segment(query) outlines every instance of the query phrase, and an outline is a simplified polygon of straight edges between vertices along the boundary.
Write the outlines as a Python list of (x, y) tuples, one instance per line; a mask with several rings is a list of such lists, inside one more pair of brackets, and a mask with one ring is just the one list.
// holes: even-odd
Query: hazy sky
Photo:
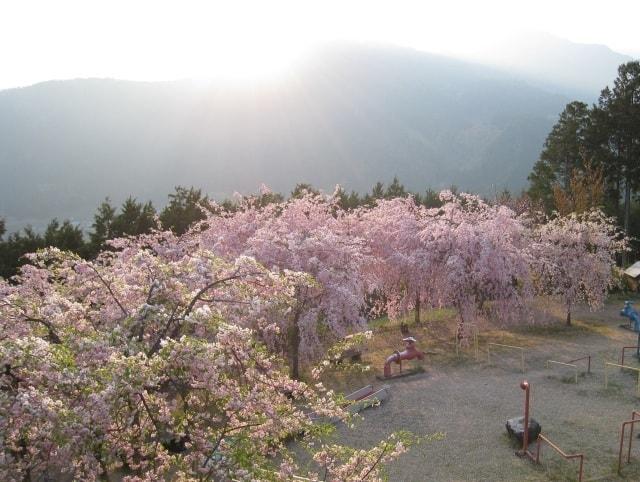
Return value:
[(617, 51), (637, 56), (640, 51), (639, 0), (576, 1), (572, 0), (488, 0), (466, 1), (458, 0), (426, 1), (326, 0), (310, 2), (302, 0), (277, 1), (271, 0), (192, 1), (132, 0), (1, 0), (0, 5), (0, 89), (30, 84), (44, 80), (81, 77), (111, 77), (140, 80), (157, 80), (225, 76), (234, 79), (254, 79), (278, 73), (310, 46), (328, 41), (349, 40), (396, 44), (439, 53), (469, 56), (513, 34), (528, 31), (545, 32), (577, 42), (605, 44)]

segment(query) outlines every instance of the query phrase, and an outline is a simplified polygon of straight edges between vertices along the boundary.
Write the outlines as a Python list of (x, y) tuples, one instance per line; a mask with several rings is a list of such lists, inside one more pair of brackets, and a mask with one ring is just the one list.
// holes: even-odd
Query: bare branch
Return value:
[(96, 275), (107, 289), (116, 303), (119, 307), (123, 313), (125, 317), (129, 317), (129, 313), (120, 302), (115, 294), (111, 288), (111, 285), (102, 277), (98, 271), (92, 264), (87, 264), (96, 274)]

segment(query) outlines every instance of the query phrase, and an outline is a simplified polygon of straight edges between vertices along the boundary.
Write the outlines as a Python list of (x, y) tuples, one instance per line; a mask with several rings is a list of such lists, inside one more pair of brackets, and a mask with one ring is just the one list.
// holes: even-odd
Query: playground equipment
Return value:
[[(629, 328), (636, 332), (640, 332), (640, 314), (633, 307), (633, 302), (628, 300), (624, 302), (624, 306), (619, 315), (629, 318)], [(624, 324), (620, 326), (626, 327)]]
[(572, 367), (574, 369), (575, 377), (575, 383), (578, 384), (578, 366), (574, 363), (583, 360), (588, 360), (587, 369), (587, 373), (590, 373), (591, 358), (590, 354), (586, 356), (582, 357), (566, 362), (562, 362), (553, 360), (546, 360), (546, 368), (549, 369), (551, 364), (562, 366)]
[[(373, 385), (367, 385), (345, 396), (346, 402), (341, 406), (353, 414), (358, 413), (368, 408), (377, 406), (389, 399), (391, 395), (390, 386), (386, 384), (379, 389), (374, 389)], [(311, 413), (309, 418), (313, 421), (327, 420), (315, 413)], [(335, 424), (342, 420), (338, 417), (329, 418), (330, 422)]]
[(624, 446), (624, 438), (626, 426), (630, 426), (629, 440), (627, 456), (627, 463), (630, 463), (630, 459), (633, 439), (633, 430), (635, 423), (640, 422), (640, 418), (635, 418), (640, 416), (640, 412), (636, 411), (632, 412), (631, 420), (626, 421), (622, 423), (621, 430), (619, 450), (618, 467), (618, 474), (621, 474), (622, 466), (622, 454)]
[(578, 482), (582, 482), (583, 476), (584, 454), (580, 453), (576, 454), (567, 454), (555, 444), (551, 442), (548, 438), (541, 434), (538, 437), (537, 442), (535, 462), (540, 464), (541, 449), (543, 441), (544, 442), (554, 449), (554, 450), (566, 460), (579, 459), (579, 465)]
[(381, 389), (375, 390), (372, 385), (369, 385), (348, 395), (345, 398), (354, 402), (348, 406), (347, 410), (353, 413), (358, 413), (361, 411), (371, 407), (376, 406), (384, 402), (390, 398), (390, 385), (384, 385)]
[(520, 384), (520, 388), (525, 391), (524, 417), (518, 417), (507, 420), (506, 427), (507, 431), (511, 436), (515, 436), (518, 440), (522, 442), (522, 449), (516, 452), (516, 455), (521, 456), (526, 456), (533, 460), (533, 456), (528, 449), (528, 446), (532, 438), (530, 432), (530, 427), (533, 428), (532, 432), (535, 436), (532, 440), (536, 439), (541, 430), (541, 427), (539, 423), (533, 419), (529, 420), (530, 398), (530, 385), (527, 380), (523, 380)]
[(374, 393), (373, 385), (368, 385), (345, 396), (346, 400), (354, 401), (358, 401)]
[[(561, 449), (541, 433), (541, 425), (533, 419), (529, 419), (530, 399), (530, 385), (527, 380), (523, 380), (519, 386), (525, 391), (525, 398), (524, 417), (513, 419), (507, 421), (507, 429), (509, 433), (517, 437), (519, 428), (521, 423), (522, 429), (522, 449), (516, 452), (516, 456), (527, 457), (539, 465), (542, 451), (542, 443), (544, 442), (550, 446), (566, 460), (579, 459), (580, 462), (579, 467), (578, 482), (582, 482), (584, 458), (584, 454), (580, 453), (576, 454), (567, 454)], [(529, 443), (531, 439), (536, 440), (536, 452), (535, 457), (528, 449)], [(530, 435), (534, 434), (535, 438)]]
[(388, 378), (392, 377), (391, 370), (391, 364), (394, 363), (399, 364), (400, 372), (397, 376), (408, 375), (417, 371), (413, 371), (403, 374), (402, 371), (402, 361), (415, 359), (422, 360), (424, 359), (424, 353), (416, 348), (416, 339), (412, 337), (407, 337), (402, 340), (405, 344), (405, 348), (402, 352), (396, 351), (386, 359), (384, 366), (384, 378)]
[(640, 395), (640, 369), (619, 364), (609, 362), (605, 362), (604, 371), (605, 390), (608, 386), (608, 372), (607, 367), (611, 366), (614, 367), (619, 367), (622, 371), (622, 369), (626, 369), (634, 371), (638, 373), (638, 378), (636, 392), (639, 397)]
[(488, 363), (491, 363), (491, 347), (504, 348), (515, 350), (520, 350), (521, 365), (521, 369), (523, 374), (525, 373), (525, 361), (524, 348), (522, 347), (507, 345), (495, 343), (487, 343), (487, 359)]
[(638, 355), (640, 349), (640, 345), (635, 345), (637, 346), (626, 346), (622, 347), (621, 352), (620, 363), (621, 365), (625, 365), (625, 354), (626, 350), (630, 350), (632, 349), (636, 350), (636, 357), (640, 358)]

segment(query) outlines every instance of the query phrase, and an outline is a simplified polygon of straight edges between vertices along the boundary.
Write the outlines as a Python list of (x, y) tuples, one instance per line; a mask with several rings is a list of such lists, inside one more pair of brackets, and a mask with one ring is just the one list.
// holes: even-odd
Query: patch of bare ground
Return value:
[[(418, 445), (388, 468), (391, 481), (502, 481), (577, 480), (578, 463), (564, 461), (548, 447), (544, 447), (541, 466), (513, 455), (517, 447), (506, 435), (505, 420), (523, 414), (524, 393), (518, 386), (526, 378), (531, 384), (531, 416), (541, 423), (544, 434), (569, 453), (584, 453), (584, 480), (640, 480), (640, 440), (635, 440), (631, 464), (623, 466), (622, 477), (616, 474), (621, 422), (629, 419), (633, 410), (640, 408), (637, 392), (637, 372), (609, 369), (609, 387), (604, 387), (604, 361), (618, 362), (621, 347), (635, 345), (638, 339), (637, 334), (619, 327), (625, 320), (618, 315), (622, 302), (616, 299), (607, 304), (603, 311), (592, 313), (585, 309), (578, 309), (573, 313), (574, 324), (570, 328), (564, 325), (564, 314), (559, 306), (549, 300), (541, 300), (535, 310), (536, 319), (545, 323), (507, 329), (485, 326), (479, 331), (477, 356), (473, 342), (456, 356), (454, 346), (455, 313), (446, 309), (428, 312), (419, 326), (410, 326), (411, 334), (419, 340), (419, 348), (428, 352), (423, 373), (386, 382), (392, 387), (392, 397), (381, 406), (367, 410), (354, 430), (339, 428), (339, 439), (355, 446), (368, 446), (395, 430), (408, 430), (420, 436), (440, 431), (446, 434), (445, 440)], [(402, 345), (399, 324), (385, 321), (374, 324), (376, 334), (364, 354), (364, 361), (373, 365), (370, 373), (336, 375), (329, 383), (338, 389), (348, 392), (367, 384), (382, 385), (374, 376), (380, 374), (385, 358)], [(578, 361), (578, 384), (573, 368), (555, 364), (547, 368), (547, 360), (565, 362), (591, 354), (591, 374), (586, 374), (586, 361)], [(520, 371), (520, 350), (493, 347), (489, 364), (486, 356), (489, 342), (524, 347), (526, 374)], [(640, 368), (637, 358), (628, 357), (625, 364)]]

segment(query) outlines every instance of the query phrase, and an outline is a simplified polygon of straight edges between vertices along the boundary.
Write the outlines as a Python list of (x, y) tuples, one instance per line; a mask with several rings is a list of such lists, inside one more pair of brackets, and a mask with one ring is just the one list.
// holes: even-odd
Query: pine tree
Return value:
[(441, 207), (443, 204), (439, 197), (439, 193), (431, 188), (427, 188), (424, 195), (422, 198), (421, 202), (425, 207), (430, 208), (434, 208)]
[(31, 226), (28, 226), (20, 232), (16, 232), (9, 235), (6, 240), (0, 243), (0, 277), (7, 279), (13, 276), (17, 273), (19, 267), (23, 265), (26, 261), (24, 257), (25, 254), (34, 252), (45, 247), (44, 239), (41, 235), (35, 232)]
[(397, 177), (394, 177), (392, 182), (386, 189), (384, 197), (387, 199), (391, 199), (401, 197), (407, 197), (407, 192), (404, 186), (399, 181)]
[(384, 188), (384, 184), (383, 183), (378, 181), (373, 187), (372, 189), (371, 196), (373, 199), (383, 199), (385, 194)]
[(587, 143), (586, 138), (590, 123), (590, 112), (587, 104), (578, 101), (567, 104), (546, 140), (540, 158), (536, 163), (529, 178), (531, 184), (529, 194), (536, 200), (542, 201), (546, 208), (550, 209), (553, 203), (553, 185), (560, 184), (564, 189), (568, 189), (574, 169), (582, 169)]
[(633, 61), (621, 65), (618, 70), (618, 76), (614, 82), (613, 88), (603, 90), (599, 102), (599, 106), (606, 115), (608, 122), (608, 135), (605, 140), (610, 152), (609, 162), (617, 181), (623, 185), (623, 206), (622, 219), (625, 232), (629, 235), (632, 194), (640, 188), (640, 61)]
[(138, 218), (136, 225), (136, 231), (134, 234), (136, 235), (149, 233), (152, 229), (158, 228), (158, 223), (156, 219), (157, 215), (156, 210), (151, 201), (149, 201), (143, 205)]
[(307, 193), (319, 195), (319, 191), (310, 184), (306, 183), (297, 183), (292, 192), (290, 197), (293, 199), (299, 199), (303, 197)]
[(77, 254), (83, 253), (84, 249), (84, 242), (82, 230), (78, 227), (73, 225), (69, 220), (65, 220), (61, 225), (58, 220), (54, 218), (47, 226), (44, 236), (44, 242), (46, 246), (52, 246), (67, 251), (71, 251)]
[(113, 224), (116, 214), (116, 210), (110, 203), (109, 198), (106, 198), (99, 207), (94, 216), (93, 231), (89, 234), (90, 240), (88, 249), (90, 257), (95, 256), (104, 246), (105, 241), (113, 238)]
[(156, 213), (155, 209), (150, 201), (143, 205), (134, 198), (130, 196), (125, 201), (121, 207), (120, 211), (115, 217), (112, 223), (112, 237), (128, 236), (134, 236), (150, 232), (156, 225), (155, 217)]
[(168, 229), (179, 235), (186, 232), (189, 226), (205, 217), (201, 207), (209, 205), (209, 200), (207, 196), (203, 196), (201, 190), (193, 187), (187, 188), (179, 186), (175, 186), (175, 192), (169, 195), (169, 203), (162, 211), (159, 217), (164, 229)]

